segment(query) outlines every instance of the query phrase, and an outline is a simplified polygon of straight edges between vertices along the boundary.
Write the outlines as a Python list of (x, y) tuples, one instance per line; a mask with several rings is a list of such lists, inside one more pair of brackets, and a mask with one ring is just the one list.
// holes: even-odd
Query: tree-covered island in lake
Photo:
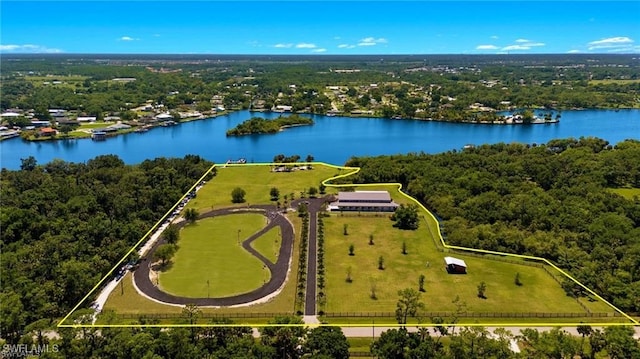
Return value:
[(285, 128), (289, 127), (305, 125), (313, 125), (313, 119), (294, 114), (289, 116), (280, 116), (275, 119), (270, 120), (259, 117), (253, 117), (243, 122), (226, 132), (226, 136), (236, 136), (252, 134), (271, 133), (275, 133)]

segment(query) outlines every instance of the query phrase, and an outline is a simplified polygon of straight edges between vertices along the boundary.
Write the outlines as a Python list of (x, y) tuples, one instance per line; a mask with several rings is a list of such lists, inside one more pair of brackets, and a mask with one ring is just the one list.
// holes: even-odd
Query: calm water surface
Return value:
[(139, 163), (146, 159), (158, 157), (182, 157), (187, 154), (197, 154), (218, 163), (231, 159), (245, 158), (250, 162), (270, 162), (276, 154), (292, 155), (297, 154), (303, 158), (310, 154), (317, 160), (341, 165), (352, 156), (391, 154), (414, 152), (436, 153), (461, 148), (467, 144), (496, 143), (500, 142), (543, 143), (556, 138), (591, 136), (602, 138), (613, 144), (629, 138), (640, 139), (640, 110), (586, 110), (582, 111), (563, 111), (560, 123), (547, 125), (485, 125), (371, 118), (330, 117), (313, 115), (316, 125), (291, 128), (276, 134), (225, 137), (226, 131), (252, 116), (271, 118), (278, 117), (276, 113), (253, 113), (242, 111), (209, 119), (190, 122), (171, 127), (159, 127), (142, 134), (132, 133), (97, 142), (89, 139), (39, 142), (27, 142), (17, 138), (0, 142), (1, 167), (18, 170), (21, 158), (34, 156), (41, 165), (56, 158), (74, 162), (83, 162), (101, 154), (116, 154), (127, 163)]

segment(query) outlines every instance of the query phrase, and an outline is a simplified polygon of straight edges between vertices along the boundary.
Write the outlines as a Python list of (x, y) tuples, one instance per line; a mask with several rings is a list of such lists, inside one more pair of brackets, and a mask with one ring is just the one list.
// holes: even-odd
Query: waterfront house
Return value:
[(159, 121), (166, 121), (175, 119), (173, 117), (173, 116), (167, 113), (162, 113), (164, 114), (160, 114), (156, 116), (155, 115), (155, 119)]
[(275, 112), (291, 112), (292, 110), (292, 106), (288, 105), (277, 105), (275, 108)]
[(39, 135), (45, 137), (52, 137), (56, 135), (57, 133), (58, 132), (54, 129), (50, 127), (44, 127), (39, 130)]

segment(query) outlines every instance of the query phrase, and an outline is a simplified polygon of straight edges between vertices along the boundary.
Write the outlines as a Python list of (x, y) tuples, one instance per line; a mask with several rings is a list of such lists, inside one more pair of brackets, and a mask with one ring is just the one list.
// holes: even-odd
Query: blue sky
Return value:
[(265, 1), (196, 1), (192, 2), (164, 1), (46, 1), (40, 2), (1, 0), (0, 5), (0, 53), (157, 53), (210, 54), (480, 54), (513, 53), (640, 53), (640, 1), (605, 2), (587, 1), (522, 2), (518, 1), (440, 1), (350, 1), (285, 1), (281, 2)]

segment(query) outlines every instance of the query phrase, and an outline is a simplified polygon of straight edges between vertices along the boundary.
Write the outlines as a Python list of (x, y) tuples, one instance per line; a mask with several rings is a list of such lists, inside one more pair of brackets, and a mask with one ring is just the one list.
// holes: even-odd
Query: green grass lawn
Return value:
[[(457, 296), (466, 303), (468, 312), (548, 312), (579, 313), (585, 311), (574, 299), (567, 297), (558, 284), (541, 268), (489, 260), (457, 254), (447, 254), (436, 250), (424, 219), (417, 231), (407, 231), (394, 228), (391, 221), (385, 217), (334, 216), (325, 219), (325, 246), (327, 269), (327, 299), (326, 312), (393, 312), (398, 299), (397, 291), (406, 288), (418, 289), (418, 279), (421, 274), (425, 275), (425, 291), (421, 296), (428, 312), (453, 311), (457, 308), (451, 301)], [(468, 275), (451, 275), (446, 272), (443, 257), (450, 255), (465, 260), (468, 266)], [(486, 284), (486, 300), (477, 297), (477, 286), (483, 280)], [(514, 281), (515, 274), (519, 272), (523, 286), (515, 286)], [(610, 312), (611, 308), (597, 301), (599, 311)], [(385, 270), (378, 270), (378, 259), (382, 255), (384, 259)], [(355, 247), (355, 256), (348, 256), (348, 246), (353, 243)], [(350, 266), (353, 282), (346, 283), (346, 273)], [(376, 288), (376, 299), (370, 299), (372, 285)], [(402, 254), (402, 241), (407, 244), (408, 254)], [(374, 245), (368, 245), (369, 234), (374, 236)], [(350, 233), (345, 237), (343, 230), (346, 223)]]
[[(306, 191), (312, 186), (318, 188), (322, 180), (338, 174), (346, 173), (347, 171), (321, 165), (315, 165), (312, 170), (288, 172), (271, 172), (271, 166), (236, 166), (222, 167), (225, 165), (218, 165), (216, 176), (206, 186), (199, 190), (196, 198), (189, 202), (188, 207), (197, 208), (201, 213), (212, 208), (226, 207), (234, 205), (231, 200), (231, 193), (234, 188), (239, 187), (243, 188), (246, 192), (244, 205), (251, 204), (274, 204), (270, 199), (270, 189), (274, 187), (278, 188), (280, 193), (280, 202), (284, 203), (284, 195), (288, 195), (289, 201), (293, 192), (295, 198), (300, 198), (301, 191)], [(332, 191), (328, 187), (327, 192)]]
[(610, 188), (609, 191), (617, 194), (622, 196), (627, 199), (632, 200), (634, 200), (634, 196), (636, 196), (640, 198), (640, 188)]
[(276, 263), (280, 249), (281, 245), (281, 236), (279, 227), (273, 228), (263, 235), (251, 243), (251, 246), (268, 259), (272, 263)]
[(159, 272), (159, 285), (164, 291), (176, 295), (188, 297), (223, 297), (248, 292), (259, 287), (270, 278), (270, 274), (261, 261), (243, 249), (238, 243), (237, 229), (241, 229), (240, 236), (240, 242), (265, 226), (265, 217), (259, 214), (236, 214), (204, 219), (183, 228), (180, 233), (179, 248), (172, 260), (172, 264), (168, 270)]
[(374, 340), (372, 337), (348, 337), (347, 340), (350, 346), (349, 349), (350, 352), (370, 352), (370, 347)]

